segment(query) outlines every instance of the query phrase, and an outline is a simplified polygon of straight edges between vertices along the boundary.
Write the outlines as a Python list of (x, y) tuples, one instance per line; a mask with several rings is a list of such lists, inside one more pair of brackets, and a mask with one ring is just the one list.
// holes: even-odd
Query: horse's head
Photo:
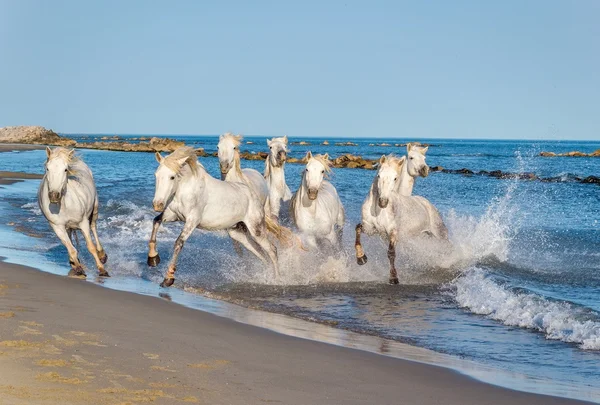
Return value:
[(220, 136), (218, 146), (217, 144), (218, 151), (218, 155), (220, 166), (221, 174), (226, 175), (232, 167), (233, 168), (236, 155), (239, 154), (239, 146), (243, 138), (241, 135), (234, 135), (230, 133), (227, 133)]
[(159, 165), (155, 173), (155, 193), (153, 201), (153, 207), (155, 211), (162, 212), (169, 205), (175, 194), (180, 181), (183, 175), (183, 169), (186, 164), (189, 164), (191, 170), (195, 173), (198, 165), (194, 149), (190, 147), (180, 147), (168, 156), (163, 158), (157, 151), (155, 157)]
[(392, 155), (387, 156), (383, 155), (379, 161), (379, 169), (376, 178), (377, 195), (378, 199), (377, 203), (380, 208), (386, 208), (392, 195), (395, 191), (398, 185), (403, 164), (405, 164), (405, 157), (398, 158)]
[(69, 150), (59, 147), (52, 150), (48, 147), (46, 148), (47, 160), (45, 164), (46, 173), (45, 178), (48, 188), (48, 196), (51, 203), (56, 204), (60, 203), (66, 189), (70, 164), (74, 156), (74, 150)]
[(285, 137), (273, 138), (267, 141), (270, 151), (268, 159), (272, 167), (281, 167), (286, 162), (288, 149), (287, 151), (288, 140), (286, 135)]
[(413, 177), (427, 177), (429, 172), (429, 167), (424, 160), (426, 159), (425, 155), (429, 147), (423, 147), (409, 143), (407, 145), (407, 152), (408, 160), (406, 161), (408, 174)]
[(304, 184), (307, 190), (309, 199), (314, 200), (317, 198), (318, 192), (325, 177), (331, 170), (331, 163), (328, 154), (322, 155), (317, 155), (313, 156), (309, 150), (305, 158), (307, 162), (305, 172), (303, 178)]

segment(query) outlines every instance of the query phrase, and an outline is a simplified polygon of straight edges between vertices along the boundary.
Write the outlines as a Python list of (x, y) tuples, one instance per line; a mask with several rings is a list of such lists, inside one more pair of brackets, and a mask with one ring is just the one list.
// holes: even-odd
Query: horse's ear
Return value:
[(52, 152), (51, 148), (47, 146), (46, 149), (47, 158), (49, 159), (52, 153)]
[(413, 144), (411, 143), (407, 143), (406, 148), (407, 148), (407, 152), (410, 152), (412, 150), (413, 146)]
[(189, 158), (188, 156), (184, 157), (183, 157), (177, 160), (178, 163), (180, 167), (183, 167), (185, 165)]
[(159, 152), (155, 152), (155, 157), (158, 163), (161, 164), (164, 158), (161, 156)]
[(288, 138), (287, 135), (284, 135), (283, 140), (286, 146), (287, 146), (288, 142)]
[(70, 149), (68, 153), (68, 155), (69, 159), (73, 158), (75, 151), (74, 149)]
[(398, 168), (400, 169), (405, 164), (406, 160), (406, 156), (402, 156), (402, 157), (398, 159), (397, 164)]
[(386, 159), (386, 156), (384, 155), (383, 154), (379, 160), (379, 163), (380, 165), (385, 163)]
[(423, 147), (419, 149), (419, 152), (423, 155), (425, 155), (427, 151), (429, 146), (425, 146), (427, 147)]
[(324, 159), (329, 160), (329, 156), (328, 153), (326, 153), (323, 155)]
[(308, 160), (313, 158), (311, 151), (308, 151), (305, 157), (305, 160), (308, 161)]
[(243, 138), (242, 134), (237, 134), (239, 135), (235, 135), (234, 138), (239, 141), (241, 142), (243, 139)]
[(267, 145), (270, 147), (272, 144), (273, 140), (271, 139), (267, 139)]

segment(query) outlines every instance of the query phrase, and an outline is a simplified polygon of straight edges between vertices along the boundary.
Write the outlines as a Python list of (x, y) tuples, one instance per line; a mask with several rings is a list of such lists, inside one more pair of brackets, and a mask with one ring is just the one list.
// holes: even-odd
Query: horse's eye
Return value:
[(271, 145), (269, 148), (272, 150), (272, 149)]
[(69, 169), (65, 169), (65, 172), (69, 171), (67, 170)]
[(397, 177), (393, 179), (395, 180), (393, 181), (397, 181)]
[(310, 169), (306, 168), (306, 172), (310, 171), (308, 170)]
[(323, 169), (321, 173), (324, 174), (324, 170)]
[(413, 157), (408, 158), (411, 160), (413, 160)]
[(170, 179), (173, 180), (175, 179), (175, 176), (171, 176)]

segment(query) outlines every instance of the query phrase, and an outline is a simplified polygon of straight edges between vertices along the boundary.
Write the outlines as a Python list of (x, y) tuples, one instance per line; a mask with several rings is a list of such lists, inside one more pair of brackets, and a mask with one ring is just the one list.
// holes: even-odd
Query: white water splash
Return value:
[(483, 315), (507, 325), (536, 330), (543, 333), (547, 339), (557, 340), (578, 344), (580, 348), (590, 350), (600, 350), (600, 316), (592, 311), (579, 307), (567, 302), (554, 302), (532, 293), (516, 293), (496, 283), (482, 269), (476, 268), (467, 272), (453, 283), (456, 288), (456, 300), (461, 307), (469, 309), (473, 313)]

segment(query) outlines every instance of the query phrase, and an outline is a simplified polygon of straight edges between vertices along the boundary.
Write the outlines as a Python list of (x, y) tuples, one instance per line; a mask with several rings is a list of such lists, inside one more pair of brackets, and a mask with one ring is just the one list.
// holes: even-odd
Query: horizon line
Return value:
[[(372, 137), (345, 137), (337, 135), (333, 135), (328, 137), (313, 135), (308, 135), (300, 137), (290, 137), (288, 134), (288, 138), (295, 138), (300, 139), (304, 138), (319, 139), (325, 139), (329, 138), (336, 139), (366, 140), (371, 139), (397, 139), (404, 140), (408, 139), (423, 140), (450, 140), (499, 141), (534, 141), (557, 142), (596, 142), (600, 143), (600, 140), (586, 139), (559, 139), (537, 138), (485, 138), (467, 137), (463, 138), (455, 137), (414, 137), (398, 136), (394, 137), (390, 136)], [(173, 133), (169, 134), (147, 133), (122, 133), (110, 132), (106, 133), (100, 132), (56, 132), (62, 135), (92, 135), (115, 136), (144, 136), (173, 137), (218, 137), (222, 134), (177, 134)], [(246, 134), (240, 133), (244, 137), (267, 138), (285, 136), (285, 134), (281, 135), (268, 135)]]

